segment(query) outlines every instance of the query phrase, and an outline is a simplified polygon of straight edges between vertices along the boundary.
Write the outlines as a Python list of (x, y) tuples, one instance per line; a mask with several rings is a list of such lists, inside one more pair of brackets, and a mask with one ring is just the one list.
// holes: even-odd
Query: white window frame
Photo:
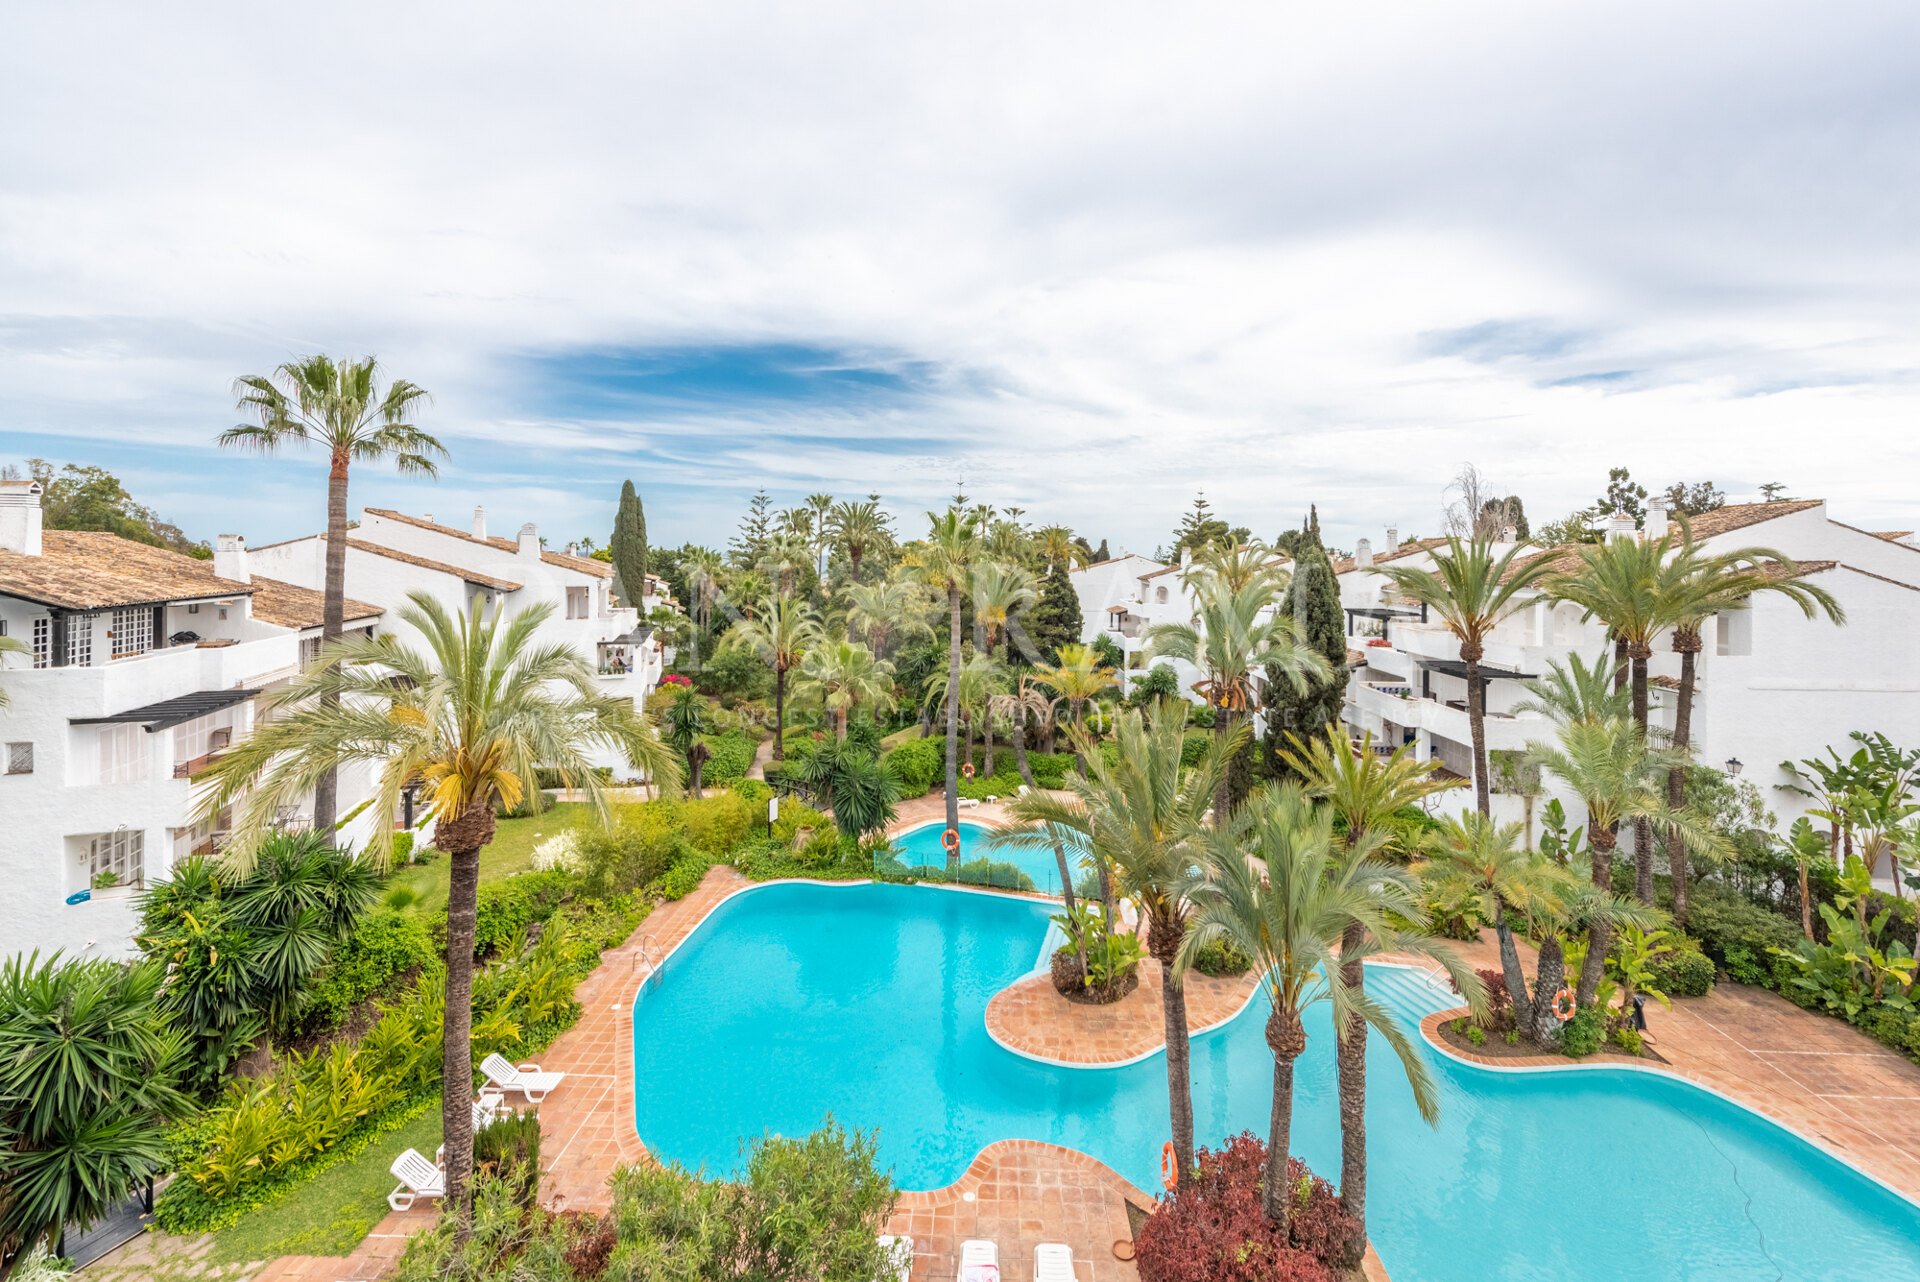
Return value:
[(149, 607), (114, 608), (111, 616), (110, 653), (113, 659), (136, 657), (153, 650), (153, 609)]
[(43, 614), (32, 621), (31, 636), (32, 666), (37, 669), (45, 669), (51, 665), (52, 647), (52, 618)]
[(566, 587), (566, 616), (569, 620), (589, 618), (592, 607), (590, 589), (583, 587)]
[(121, 829), (114, 832), (93, 835), (88, 842), (88, 865), (87, 884), (90, 889), (103, 872), (112, 871), (116, 877), (115, 889), (126, 887), (141, 887), (144, 883), (144, 832), (140, 830)]
[(93, 665), (93, 652), (94, 614), (69, 616), (67, 630), (67, 667), (89, 667)]
[(96, 733), (98, 745), (96, 751), (97, 774), (94, 783), (117, 785), (139, 782), (149, 777), (150, 737), (142, 725), (136, 722), (121, 722), (100, 726)]

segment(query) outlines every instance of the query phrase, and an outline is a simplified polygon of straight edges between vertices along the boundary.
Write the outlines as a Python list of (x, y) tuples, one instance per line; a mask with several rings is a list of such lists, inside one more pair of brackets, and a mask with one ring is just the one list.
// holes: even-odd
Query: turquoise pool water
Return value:
[[(845, 1124), (879, 1130), (880, 1157), (906, 1189), (948, 1185), (989, 1142), (1007, 1137), (1047, 1140), (1088, 1152), (1151, 1190), (1167, 1128), (1164, 1065), (1159, 1056), (1116, 1069), (1047, 1066), (1007, 1052), (985, 1033), (984, 1010), (992, 994), (1035, 967), (1046, 922), (1045, 904), (927, 887), (770, 885), (730, 900), (674, 954), (635, 1002), (636, 1123), (640, 1137), (663, 1156), (717, 1173), (734, 1169), (745, 1136), (806, 1132), (830, 1112)], [(1371, 1232), (1395, 1282), (1831, 1279), (1920, 1278), (1920, 1210), (1816, 1149), (1724, 1100), (1665, 1078), (1624, 1070), (1526, 1075), (1488, 1073), (1429, 1054), (1443, 1099), (1439, 1129), (1420, 1123), (1391, 1055), (1373, 1038), (1369, 1111)], [(1272, 1076), (1259, 1000), (1235, 1021), (1194, 1041), (1192, 1067), (1198, 1130), (1204, 1141), (1265, 1125)], [(1320, 1172), (1337, 1172), (1339, 1145), (1329, 1018), (1322, 1007), (1309, 1016), (1310, 1047), (1296, 1069), (1294, 1149)], [(1450, 1002), (1421, 976), (1370, 966), (1369, 987), (1409, 1024)]]
[[(1031, 877), (1036, 891), (1055, 896), (1062, 894), (1058, 863), (1050, 848), (1038, 850), (1006, 849), (988, 850), (984, 841), (992, 829), (983, 824), (962, 820), (958, 825), (961, 841), (960, 854), (963, 862), (985, 857), (997, 863), (1011, 863)], [(945, 827), (944, 822), (937, 822), (907, 831), (893, 840), (906, 867), (925, 866), (946, 867), (947, 856), (939, 841)]]

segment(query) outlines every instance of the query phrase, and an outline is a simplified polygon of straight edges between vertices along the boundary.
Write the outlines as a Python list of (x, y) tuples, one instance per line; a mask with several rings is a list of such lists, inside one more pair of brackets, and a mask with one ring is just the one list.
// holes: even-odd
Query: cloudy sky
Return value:
[(750, 492), (880, 494), (911, 524), (955, 488), (1143, 551), (1161, 540), (1199, 487), (1227, 517), (1271, 535), (1316, 501), (1333, 541), (1435, 530), (1447, 476), (1469, 459), (1545, 517), (1591, 500), (1614, 463), (1650, 484), (1711, 478), (1737, 497), (1777, 480), (1867, 527), (1920, 523), (1920, 8), (1909, 4), (1646, 3), (1489, 5), (841, 4), (343, 6), (12, 4), (0, 26), (0, 456), (102, 463), (195, 536), (236, 529), (257, 543), (319, 527), (324, 464), (310, 453), (256, 461), (217, 452), (212, 436), (234, 421), (230, 381), (306, 352), (371, 353), (435, 395), (422, 421), (454, 454), (437, 484), (357, 472), (354, 501), (455, 518), (484, 502), (497, 528), (533, 519), (556, 541), (605, 533), (620, 480), (641, 486), (656, 542), (723, 541)]

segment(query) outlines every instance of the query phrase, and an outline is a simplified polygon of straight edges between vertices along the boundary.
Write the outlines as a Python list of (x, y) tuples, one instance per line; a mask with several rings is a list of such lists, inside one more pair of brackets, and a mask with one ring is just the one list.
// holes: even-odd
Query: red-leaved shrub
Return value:
[(1288, 1225), (1283, 1229), (1266, 1216), (1261, 1201), (1267, 1151), (1265, 1143), (1250, 1132), (1233, 1137), (1219, 1151), (1198, 1150), (1198, 1174), (1157, 1208), (1135, 1236), (1136, 1263), (1142, 1282), (1331, 1282), (1358, 1264), (1364, 1252), (1363, 1236), (1326, 1181), (1313, 1176), (1297, 1158), (1288, 1161)]

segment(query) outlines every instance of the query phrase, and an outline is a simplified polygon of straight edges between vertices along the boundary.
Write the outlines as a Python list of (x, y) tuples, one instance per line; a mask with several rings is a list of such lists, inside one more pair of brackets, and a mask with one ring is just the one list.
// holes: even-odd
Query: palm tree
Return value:
[[(1275, 611), (1277, 579), (1241, 549), (1213, 550), (1190, 582), (1196, 599), (1196, 624), (1157, 624), (1147, 632), (1150, 656), (1184, 660), (1207, 673), (1193, 688), (1215, 712), (1215, 739), (1223, 744), (1256, 700), (1255, 679), (1262, 671), (1290, 680), (1298, 690), (1330, 674), (1327, 663), (1305, 640), (1296, 621)], [(1223, 776), (1216, 784), (1215, 815), (1223, 825), (1232, 807), (1231, 780)]]
[[(349, 505), (348, 492), (350, 464), (390, 459), (401, 474), (437, 476), (437, 460), (448, 457), (442, 443), (413, 424), (412, 415), (430, 399), (425, 390), (405, 380), (394, 380), (382, 391), (378, 384), (378, 364), (374, 357), (337, 361), (319, 353), (283, 364), (270, 375), (244, 375), (233, 385), (239, 411), (259, 420), (230, 427), (218, 437), (218, 444), (269, 454), (294, 441), (326, 448), (329, 460), (322, 638), (331, 643), (343, 634)], [(330, 835), (335, 823), (337, 776), (331, 768), (315, 778), (312, 827)]]
[[(1559, 726), (1555, 743), (1535, 742), (1528, 747), (1528, 758), (1559, 779), (1581, 797), (1588, 814), (1587, 838), (1593, 886), (1606, 893), (1612, 892), (1611, 855), (1622, 823), (1642, 819), (1667, 826), (1693, 852), (1719, 858), (1728, 852), (1727, 840), (1706, 820), (1683, 807), (1675, 810), (1666, 803), (1665, 773), (1685, 757), (1678, 750), (1652, 746), (1631, 721), (1615, 717), (1597, 720), (1571, 720)], [(1603, 917), (1593, 920), (1589, 929), (1590, 947), (1578, 984), (1577, 999), (1582, 1006), (1592, 1002), (1611, 938), (1611, 923)]]
[[(1664, 599), (1664, 611), (1672, 625), (1670, 648), (1681, 657), (1671, 744), (1678, 750), (1690, 750), (1692, 709), (1697, 687), (1697, 657), (1702, 648), (1701, 628), (1705, 620), (1737, 606), (1764, 592), (1778, 592), (1798, 607), (1809, 620), (1822, 613), (1835, 624), (1845, 624), (1845, 612), (1828, 592), (1806, 580), (1807, 571), (1771, 548), (1747, 547), (1720, 554), (1708, 554), (1693, 540), (1690, 527), (1681, 519), (1682, 539), (1676, 552), (1663, 569), (1659, 590)], [(1674, 919), (1684, 926), (1688, 915), (1688, 872), (1683, 842), (1668, 834), (1668, 856)], [(1678, 808), (1685, 803), (1686, 764), (1672, 768), (1667, 781), (1669, 806)]]
[(697, 671), (700, 659), (699, 644), (701, 638), (709, 634), (712, 626), (712, 609), (718, 595), (721, 575), (725, 565), (724, 558), (717, 552), (702, 546), (688, 549), (681, 561), (691, 599), (689, 603), (693, 611), (692, 665)]
[[(1054, 703), (1038, 687), (1033, 677), (1021, 672), (1015, 676), (1010, 690), (993, 695), (989, 702), (989, 715), (1000, 715), (1008, 720), (1019, 773), (1029, 793), (1038, 790), (1027, 752), (1027, 727), (1030, 722), (1049, 724)], [(1070, 920), (1076, 916), (1076, 896), (1071, 869), (1062, 843), (1056, 839), (1051, 845), (1060, 873), (1063, 900)], [(1082, 939), (1080, 960), (1083, 975), (1085, 971), (1084, 942)]]
[(1604, 657), (1590, 663), (1575, 651), (1564, 660), (1549, 660), (1547, 672), (1527, 683), (1528, 697), (1514, 705), (1514, 712), (1539, 712), (1557, 725), (1630, 718), (1630, 692), (1612, 680), (1612, 667)]
[(887, 520), (875, 501), (847, 502), (835, 504), (830, 517), (830, 523), (833, 535), (848, 557), (851, 579), (858, 581), (862, 565), (868, 553), (885, 542), (887, 537)]
[(748, 648), (772, 666), (775, 679), (775, 721), (772, 760), (784, 761), (784, 720), (787, 674), (800, 663), (807, 650), (821, 641), (822, 635), (817, 617), (809, 604), (801, 600), (776, 594), (763, 599), (752, 616), (743, 618), (726, 632), (722, 646)]
[(1038, 528), (1031, 536), (1034, 548), (1043, 564), (1062, 564), (1071, 570), (1085, 561), (1084, 555), (1074, 540), (1072, 530), (1058, 524)]
[(1285, 592), (1291, 577), (1271, 548), (1256, 539), (1241, 543), (1211, 543), (1200, 549), (1182, 574), (1182, 582), (1190, 590), (1196, 590), (1208, 582), (1220, 583), (1235, 591), (1261, 583), (1266, 584), (1276, 598)]
[(925, 631), (924, 619), (925, 588), (908, 580), (895, 578), (869, 584), (853, 583), (846, 588), (848, 640), (863, 637), (875, 654), (884, 654), (890, 641), (907, 634)]
[[(765, 573), (775, 586), (775, 593), (782, 598), (794, 595), (799, 573), (810, 564), (804, 533), (780, 532), (772, 536), (755, 568)], [(797, 515), (807, 515), (804, 509), (796, 509)]]
[[(945, 781), (946, 828), (958, 831), (957, 759), (962, 637), (961, 611), (962, 595), (978, 553), (978, 536), (975, 525), (955, 507), (940, 515), (929, 513), (929, 536), (918, 552), (920, 571), (927, 581), (946, 592), (949, 617), (948, 673), (945, 690), (946, 718)], [(949, 852), (951, 870), (958, 872), (958, 852)]]
[[(1263, 1204), (1269, 1218), (1285, 1224), (1290, 1199), (1285, 1165), (1289, 1156), (1294, 1063), (1308, 1044), (1302, 1014), (1317, 1001), (1330, 1003), (1337, 1036), (1358, 1018), (1380, 1033), (1401, 1061), (1420, 1114), (1430, 1125), (1438, 1121), (1438, 1092), (1422, 1058), (1393, 1017), (1373, 997), (1346, 984), (1336, 947), (1351, 923), (1359, 922), (1363, 936), (1387, 948), (1418, 949), (1422, 945), (1396, 928), (1395, 919), (1417, 922), (1424, 919), (1416, 884), (1405, 869), (1377, 857), (1379, 834), (1344, 850), (1333, 834), (1333, 810), (1312, 804), (1295, 784), (1258, 790), (1232, 819), (1209, 830), (1204, 873), (1188, 892), (1195, 909), (1175, 964), (1189, 969), (1204, 946), (1227, 941), (1252, 958), (1271, 1006), (1265, 1036), (1275, 1062), (1267, 1173), (1263, 1182)], [(1476, 1009), (1484, 1007), (1484, 992), (1475, 976), (1442, 952), (1435, 953)]]
[[(1228, 766), (1217, 741), (1191, 771), (1182, 769), (1182, 749), (1188, 714), (1184, 701), (1166, 700), (1144, 716), (1130, 709), (1116, 720), (1114, 764), (1093, 753), (1091, 776), (1069, 779), (1070, 800), (1032, 791), (1007, 804), (1016, 825), (997, 832), (991, 844), (1031, 847), (1068, 841), (1118, 872), (1119, 892), (1137, 903), (1148, 924), (1147, 949), (1162, 968), (1161, 989), (1172, 1133), (1181, 1182), (1194, 1168), (1194, 1129), (1189, 1062), (1189, 1035), (1183, 975), (1175, 966), (1189, 911), (1187, 893), (1201, 860), (1214, 781)], [(1245, 727), (1225, 744), (1226, 754), (1243, 749), (1248, 734)]]
[(154, 962), (129, 967), (107, 959), (66, 961), (57, 953), (42, 960), (37, 952), (9, 957), (0, 968), (0, 1154), (0, 1278), (4, 1278), (42, 1242), (57, 1243), (67, 1225), (87, 1225), (122, 1204), (133, 1189), (168, 1168), (168, 1126), (192, 1110), (177, 1084), (185, 1062), (185, 1036), (157, 1007), (166, 971)]
[(862, 703), (877, 710), (890, 706), (894, 699), (893, 664), (877, 659), (867, 647), (855, 642), (837, 641), (822, 643), (807, 651), (798, 670), (797, 694), (820, 697), (826, 710), (833, 715), (837, 740), (845, 740), (850, 713)]
[[(0, 636), (0, 661), (9, 654), (31, 655), (31, 649), (17, 638), (9, 636)], [(5, 688), (0, 686), (0, 710), (9, 706), (9, 697)], [(5, 670), (4, 661), (0, 662), (0, 672)]]
[[(1033, 669), (1033, 678), (1049, 687), (1068, 704), (1070, 724), (1074, 730), (1083, 730), (1085, 706), (1100, 694), (1118, 686), (1119, 678), (1113, 669), (1101, 664), (1097, 653), (1090, 646), (1067, 644), (1058, 647), (1055, 663), (1038, 665)], [(1073, 739), (1077, 770), (1084, 775), (1086, 771), (1084, 738), (1076, 735)]]
[(973, 591), (975, 617), (984, 627), (986, 648), (989, 653), (1004, 636), (1006, 640), (1006, 651), (1001, 657), (1011, 661), (1011, 639), (1009, 627), (1011, 617), (1039, 599), (1032, 575), (1020, 566), (989, 562), (979, 566), (974, 574)]
[(1479, 813), (1491, 814), (1485, 733), (1486, 687), (1479, 670), (1487, 639), (1497, 624), (1520, 607), (1528, 593), (1554, 569), (1554, 559), (1546, 553), (1522, 560), (1525, 543), (1498, 554), (1491, 539), (1478, 537), (1464, 540), (1456, 536), (1448, 539), (1446, 547), (1431, 550), (1432, 568), (1395, 565), (1378, 567), (1397, 591), (1434, 613), (1459, 640), (1459, 652), (1465, 671), (1474, 783)]
[(636, 714), (631, 701), (601, 696), (591, 665), (572, 647), (535, 643), (550, 606), (483, 621), (478, 608), (456, 618), (427, 593), (413, 593), (399, 617), (426, 638), (427, 652), (412, 651), (389, 636), (345, 641), (323, 649), (319, 664), (274, 702), (276, 714), (211, 767), (197, 813), (207, 819), (232, 806), (235, 820), (227, 858), (242, 870), (259, 848), (279, 806), (302, 793), (319, 773), (342, 763), (365, 763), (374, 774), (372, 859), (387, 861), (404, 791), (423, 779), (436, 820), (434, 844), (447, 854), (450, 870), (443, 1070), (443, 1106), (448, 1202), (459, 1210), (463, 1235), (471, 1221), (472, 1117), (471, 998), (480, 852), (494, 837), (497, 810), (539, 803), (538, 772), (547, 768), (580, 793), (603, 822), (609, 813), (606, 791), (589, 755), (596, 750), (615, 750), (662, 787), (677, 786), (681, 767), (675, 754)]
[[(1400, 810), (1462, 783), (1437, 776), (1438, 763), (1415, 761), (1408, 745), (1383, 758), (1374, 752), (1370, 734), (1357, 751), (1339, 726), (1328, 727), (1324, 736), (1304, 742), (1292, 736), (1293, 750), (1281, 749), (1280, 757), (1300, 776), (1307, 794), (1327, 804), (1345, 828), (1344, 841), (1348, 851), (1356, 848)], [(1364, 1231), (1367, 1166), (1365, 1118), (1366, 1080), (1366, 1025), (1353, 1020), (1335, 1044), (1342, 1131), (1342, 1165), (1340, 1185), (1341, 1200)], [(1362, 921), (1349, 922), (1341, 939), (1342, 982), (1353, 992), (1364, 991), (1364, 950), (1368, 944)]]
[(827, 544), (831, 514), (835, 504), (834, 496), (826, 493), (817, 493), (807, 496), (806, 504), (811, 513), (812, 519), (809, 536), (816, 560)]

